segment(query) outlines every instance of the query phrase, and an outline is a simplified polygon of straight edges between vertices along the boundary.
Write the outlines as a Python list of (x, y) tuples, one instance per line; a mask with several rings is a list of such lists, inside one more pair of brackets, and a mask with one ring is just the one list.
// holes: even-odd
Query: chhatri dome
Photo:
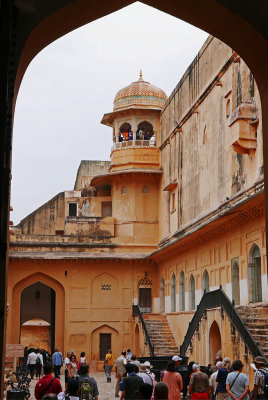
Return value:
[(140, 77), (138, 81), (134, 82), (118, 91), (115, 97), (114, 102), (114, 111), (118, 111), (123, 109), (132, 107), (139, 108), (150, 108), (162, 110), (167, 99), (167, 96), (163, 90), (155, 86), (148, 82), (144, 81), (142, 76), (142, 72), (140, 70)]

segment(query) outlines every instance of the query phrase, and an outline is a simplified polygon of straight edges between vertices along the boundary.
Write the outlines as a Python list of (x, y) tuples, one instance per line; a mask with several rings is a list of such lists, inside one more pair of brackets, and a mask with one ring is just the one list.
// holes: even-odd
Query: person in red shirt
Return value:
[(35, 397), (37, 400), (41, 400), (45, 394), (54, 394), (58, 395), (62, 391), (62, 387), (60, 382), (58, 378), (54, 378), (52, 375), (53, 367), (51, 363), (48, 363), (44, 365), (44, 374), (45, 374), (37, 383), (35, 387)]

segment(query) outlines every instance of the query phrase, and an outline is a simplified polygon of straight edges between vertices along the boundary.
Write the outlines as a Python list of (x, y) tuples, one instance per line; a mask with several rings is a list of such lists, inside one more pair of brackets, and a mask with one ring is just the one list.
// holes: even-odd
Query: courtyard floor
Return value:
[[(115, 394), (115, 383), (116, 385), (115, 373), (112, 374), (112, 381), (111, 383), (107, 383), (105, 374), (101, 372), (93, 372), (89, 375), (92, 376), (96, 379), (98, 385), (99, 393), (99, 400), (106, 400), (115, 399), (114, 392)], [(34, 389), (36, 384), (38, 380), (34, 378), (31, 382), (30, 389), (31, 387), (31, 395), (30, 400), (35, 400), (34, 393)], [(65, 386), (64, 379), (64, 375), (61, 375), (61, 379), (60, 380), (62, 385), (63, 391)]]

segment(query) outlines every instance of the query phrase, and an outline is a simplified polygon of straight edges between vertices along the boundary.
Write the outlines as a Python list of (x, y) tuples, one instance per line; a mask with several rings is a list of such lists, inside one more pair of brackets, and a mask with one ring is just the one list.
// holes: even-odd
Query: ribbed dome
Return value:
[(140, 106), (144, 107), (162, 109), (167, 99), (167, 96), (163, 90), (143, 80), (141, 72), (139, 81), (134, 82), (118, 91), (115, 97), (114, 102), (114, 111), (125, 108), (128, 108), (132, 106)]

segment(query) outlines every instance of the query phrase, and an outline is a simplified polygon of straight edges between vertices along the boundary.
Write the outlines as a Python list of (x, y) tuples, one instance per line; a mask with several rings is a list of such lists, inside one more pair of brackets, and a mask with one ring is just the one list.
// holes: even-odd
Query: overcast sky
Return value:
[(51, 44), (35, 57), (25, 74), (19, 93), (15, 112), (13, 146), (13, 154), (11, 204), (14, 210), (11, 214), (11, 219), (15, 224), (61, 191), (73, 189), (78, 167), (81, 160), (109, 160), (112, 143), (112, 129), (100, 124), (103, 114), (112, 111), (114, 98), (117, 91), (139, 78), (139, 72), (142, 68), (144, 79), (164, 90), (168, 97), (206, 39), (208, 34), (178, 19), (138, 2), (74, 31)]

